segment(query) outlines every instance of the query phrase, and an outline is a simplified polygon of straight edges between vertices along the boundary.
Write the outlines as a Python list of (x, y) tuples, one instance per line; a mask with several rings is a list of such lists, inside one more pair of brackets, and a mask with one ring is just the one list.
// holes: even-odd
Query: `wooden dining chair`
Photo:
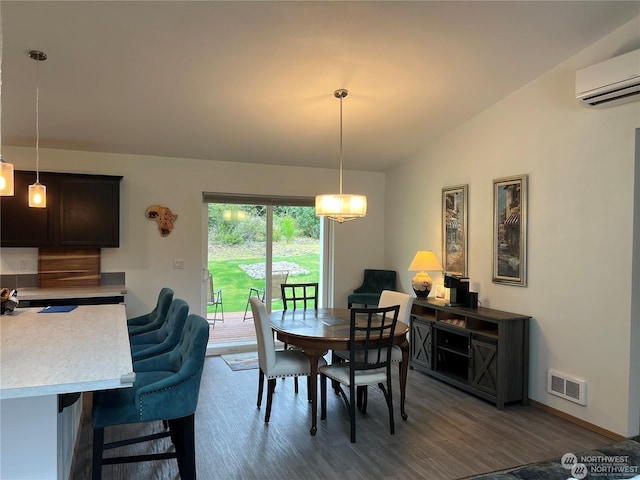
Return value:
[[(267, 406), (265, 414), (265, 423), (269, 423), (272, 403), (272, 398), (276, 383), (276, 379), (282, 377), (288, 377), (309, 376), (311, 372), (311, 365), (308, 357), (298, 350), (276, 350), (274, 338), (269, 315), (263, 302), (258, 297), (250, 297), (250, 303), (253, 315), (258, 349), (259, 367), (259, 377), (257, 407), (260, 408), (262, 400), (264, 382), (265, 376), (268, 384), (267, 391)], [(321, 357), (318, 362), (319, 367), (326, 365), (326, 361)]]
[[(281, 296), (283, 303), (283, 309), (287, 310), (291, 308), (295, 310), (299, 308), (307, 309), (309, 308), (318, 309), (318, 282), (312, 282), (310, 283), (283, 283), (280, 285), (281, 291)], [(294, 377), (294, 388), (296, 394), (299, 390), (298, 379)], [(284, 343), (284, 349), (292, 348), (297, 349)]]
[[(395, 305), (400, 306), (398, 318), (398, 321), (409, 325), (412, 306), (413, 304), (413, 296), (402, 292), (387, 290), (383, 290), (380, 297), (378, 307), (387, 307)], [(402, 350), (398, 345), (394, 345), (391, 354), (391, 363), (398, 363), (399, 371), (399, 377), (401, 381), (400, 391), (402, 401), (405, 395), (404, 383), (406, 383), (406, 378), (403, 379), (403, 363)], [(362, 412), (366, 414), (366, 402), (367, 392), (366, 387), (361, 390), (359, 400), (359, 407)], [(350, 351), (334, 351), (334, 361), (348, 360)], [(401, 402), (401, 418), (406, 421), (408, 417), (404, 410), (404, 401)]]
[[(382, 392), (386, 401), (389, 414), (390, 433), (395, 434), (393, 410), (391, 375), (391, 355), (394, 339), (394, 335), (400, 307), (396, 305), (382, 308), (352, 308), (350, 318), (349, 361), (323, 366), (318, 369), (321, 375), (321, 419), (326, 419), (327, 385), (327, 377), (339, 383), (338, 392), (344, 401), (348, 411), (350, 420), (350, 442), (355, 444), (356, 438), (355, 416), (356, 412), (356, 397), (358, 389), (372, 385), (378, 385)], [(348, 389), (348, 395), (342, 387), (344, 384)]]
[(283, 283), (280, 285), (281, 291), (281, 296), (283, 303), (283, 309), (287, 310), (290, 308), (295, 309), (302, 308), (307, 309), (309, 308), (318, 309), (318, 282), (313, 282), (311, 283)]

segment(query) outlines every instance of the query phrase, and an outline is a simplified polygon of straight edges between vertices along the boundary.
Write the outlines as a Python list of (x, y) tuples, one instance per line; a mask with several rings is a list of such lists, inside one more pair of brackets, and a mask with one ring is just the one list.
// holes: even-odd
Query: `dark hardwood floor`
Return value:
[[(389, 435), (388, 418), (382, 395), (377, 389), (370, 389), (367, 415), (357, 417), (357, 443), (350, 444), (348, 415), (340, 398), (329, 390), (327, 421), (319, 421), (316, 437), (309, 436), (310, 408), (306, 398), (306, 382), (300, 382), (300, 394), (294, 395), (292, 380), (278, 381), (269, 425), (264, 423), (264, 398), (262, 410), (256, 408), (258, 370), (232, 371), (219, 356), (206, 358), (196, 419), (197, 472), (200, 480), (237, 479), (363, 479), (412, 480), (417, 478), (433, 480), (457, 479), (561, 456), (566, 453), (582, 451), (613, 443), (609, 439), (530, 406), (510, 405), (504, 410), (410, 369), (407, 391), (407, 421), (403, 422), (399, 414), (397, 373), (395, 378), (394, 391), (396, 434)], [(103, 467), (103, 479), (179, 479), (175, 460)], [(77, 480), (90, 478), (91, 449), (90, 394), (85, 400), (85, 413), (71, 478)], [(135, 425), (106, 429), (107, 441), (143, 427)], [(148, 445), (128, 447), (127, 453), (150, 452)], [(155, 448), (159, 452), (172, 448), (165, 438)], [(159, 430), (163, 426), (158, 422), (144, 425), (145, 430)]]

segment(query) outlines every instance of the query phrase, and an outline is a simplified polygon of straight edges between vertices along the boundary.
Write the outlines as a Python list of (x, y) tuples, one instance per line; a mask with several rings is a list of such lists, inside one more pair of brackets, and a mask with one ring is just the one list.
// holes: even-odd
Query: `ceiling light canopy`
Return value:
[(336, 222), (341, 223), (366, 216), (367, 204), (366, 196), (355, 194), (343, 194), (343, 174), (342, 170), (343, 160), (343, 130), (342, 126), (343, 122), (342, 107), (343, 100), (348, 94), (347, 89), (339, 89), (334, 92), (334, 96), (340, 100), (340, 153), (339, 176), (339, 194), (324, 194), (316, 196), (315, 205), (316, 215), (326, 217)]

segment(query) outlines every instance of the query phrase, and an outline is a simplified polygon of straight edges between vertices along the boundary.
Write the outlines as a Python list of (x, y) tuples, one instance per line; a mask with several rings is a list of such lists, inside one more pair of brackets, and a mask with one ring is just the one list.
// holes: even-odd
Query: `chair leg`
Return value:
[(104, 428), (94, 428), (93, 433), (93, 442), (92, 473), (92, 480), (101, 480), (102, 464), (102, 459), (104, 443)]
[(169, 420), (170, 427), (172, 432), (172, 437), (176, 451), (180, 477), (183, 480), (196, 480), (195, 437), (194, 414), (182, 418)]
[(269, 422), (271, 410), (273, 393), (275, 389), (276, 384), (276, 380), (277, 379), (273, 378), (272, 379), (268, 379), (267, 402), (267, 407), (265, 415), (265, 423)]
[(350, 398), (348, 407), (349, 411), (350, 423), (350, 439), (351, 443), (355, 443), (356, 441), (355, 411), (356, 407), (356, 386), (350, 385), (349, 389), (350, 391)]
[(326, 420), (326, 413), (327, 391), (327, 377), (321, 374), (320, 377), (321, 399), (321, 420)]
[(264, 373), (260, 368), (259, 370), (259, 379), (258, 392), (257, 403), (257, 407), (260, 408), (263, 394), (264, 374)]
[(361, 386), (357, 388), (357, 405), (358, 409), (362, 414), (366, 414), (367, 407), (368, 393), (368, 386)]

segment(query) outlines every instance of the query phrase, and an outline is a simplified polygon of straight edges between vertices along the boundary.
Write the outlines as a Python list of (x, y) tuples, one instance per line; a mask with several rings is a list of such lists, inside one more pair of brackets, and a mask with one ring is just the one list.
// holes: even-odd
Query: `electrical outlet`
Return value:
[(30, 270), (30, 264), (29, 260), (24, 260), (24, 259), (20, 261), (20, 271), (23, 272), (29, 272)]
[(184, 260), (182, 259), (175, 258), (174, 261), (174, 269), (184, 269)]

